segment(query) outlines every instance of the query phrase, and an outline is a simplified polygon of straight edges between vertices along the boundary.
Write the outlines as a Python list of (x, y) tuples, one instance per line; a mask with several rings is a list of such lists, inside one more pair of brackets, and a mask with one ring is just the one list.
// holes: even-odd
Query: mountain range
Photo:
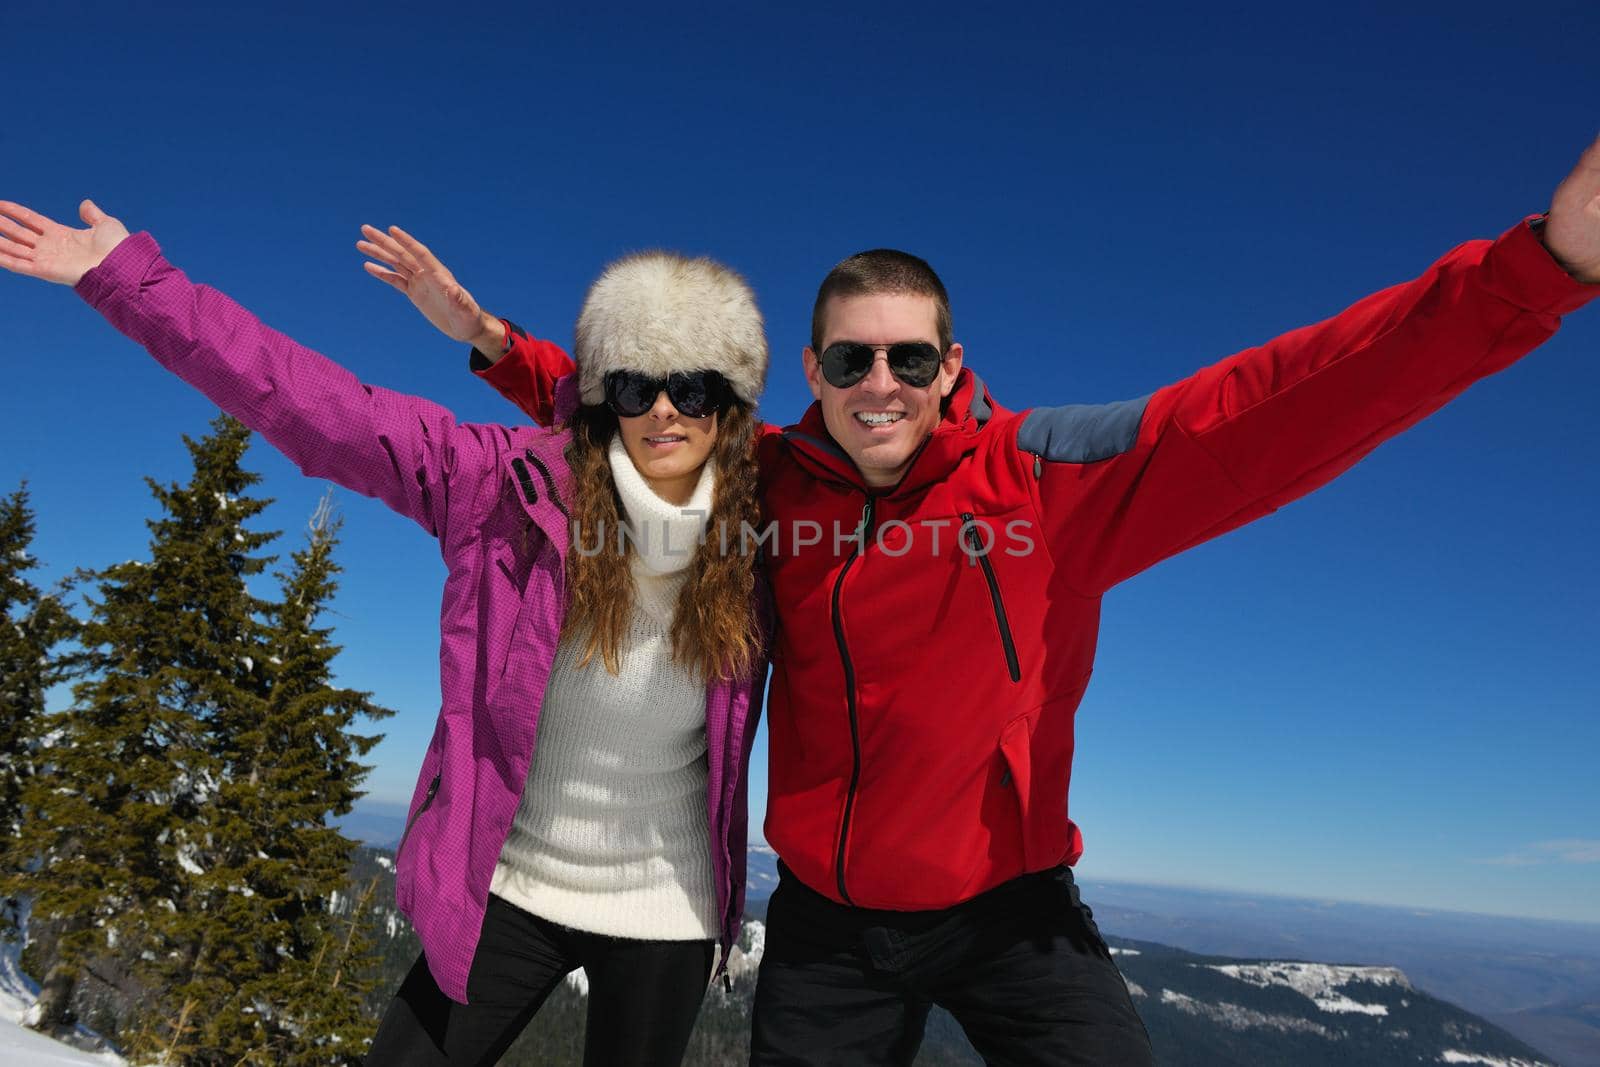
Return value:
[[(1150, 941), (1108, 935), (1108, 940), (1150, 1035), (1159, 1063), (1173, 1067), (1274, 1064), (1314, 1067), (1325, 1065), (1480, 1064), (1489, 1067), (1530, 1067), (1570, 1062), (1545, 1054), (1493, 1022), (1418, 988), (1403, 970), (1389, 965), (1315, 962), (1304, 959), (1203, 954)], [(730, 958), (731, 991), (715, 987), (708, 996), (685, 1062), (700, 1067), (747, 1063), (750, 1007), (765, 939), (765, 906), (777, 879), (775, 856), (761, 845), (751, 848), (747, 915), (742, 940)], [(502, 1062), (507, 1065), (580, 1063), (586, 981), (578, 971), (557, 992)], [(368, 919), (384, 939), (387, 980), (380, 983), (374, 1001), (385, 1000), (415, 956), (417, 945), (403, 919), (385, 902)], [(916, 1067), (962, 1067), (982, 1063), (951, 1016), (934, 1011)], [(353, 879), (363, 886), (370, 877), (392, 878), (392, 860), (385, 850), (363, 849)], [(392, 900), (383, 885), (376, 899)]]

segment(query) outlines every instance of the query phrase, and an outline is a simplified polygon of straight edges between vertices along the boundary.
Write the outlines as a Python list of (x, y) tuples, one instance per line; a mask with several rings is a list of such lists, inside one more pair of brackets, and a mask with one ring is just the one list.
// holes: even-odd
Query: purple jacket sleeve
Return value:
[(308, 476), (326, 478), (358, 493), (377, 498), (445, 540), (453, 511), (471, 507), (472, 490), (482, 491), (483, 477), (445, 489), (457, 470), (483, 470), (504, 445), (505, 431), (497, 427), (458, 425), (448, 411), (426, 400), (363, 384), (342, 367), (269, 327), (223, 293), (191, 281), (163, 258), (155, 241), (146, 232), (129, 237), (77, 284), (76, 291), (124, 334), (147, 349), (156, 360), (278, 448)]

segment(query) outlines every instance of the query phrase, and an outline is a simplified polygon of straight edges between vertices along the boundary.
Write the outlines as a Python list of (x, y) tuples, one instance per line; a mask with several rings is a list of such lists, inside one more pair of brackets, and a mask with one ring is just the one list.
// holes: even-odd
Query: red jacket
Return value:
[[(1415, 280), (1372, 295), (1333, 318), (1239, 353), (1137, 401), (1006, 411), (993, 402), (974, 373), (964, 369), (940, 422), (896, 489), (873, 494), (828, 434), (815, 404), (794, 427), (765, 431), (760, 441), (765, 507), (779, 529), (766, 554), (779, 617), (770, 693), (770, 767), (766, 838), (799, 880), (836, 900), (864, 907), (906, 910), (945, 908), (1022, 874), (1078, 860), (1083, 839), (1067, 814), (1075, 715), (1092, 671), (1101, 597), (1109, 587), (1171, 555), (1255, 519), (1325, 483), (1481, 378), (1502, 369), (1553, 334), (1561, 316), (1597, 294), (1560, 270), (1526, 222), (1497, 240), (1464, 243)], [(572, 366), (556, 346), (520, 337), (485, 377), (538, 421), (549, 421), (553, 381)], [(847, 538), (865, 523), (865, 551)]]

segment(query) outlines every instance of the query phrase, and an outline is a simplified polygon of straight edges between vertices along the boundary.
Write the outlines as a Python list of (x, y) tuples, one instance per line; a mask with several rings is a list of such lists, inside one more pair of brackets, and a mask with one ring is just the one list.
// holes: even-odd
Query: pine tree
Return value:
[[(243, 496), (260, 478), (240, 467), (250, 433), (233, 419), (219, 417), (202, 440), (184, 439), (194, 462), (188, 485), (148, 483), (163, 513), (150, 522), (150, 560), (121, 563), (90, 576), (98, 585), (81, 638), (84, 680), (75, 685), (73, 706), (52, 725), (53, 740), (22, 797), (29, 814), (19, 843), (44, 864), (29, 884), (35, 919), (52, 925), (56, 947), (33, 1024), (44, 1030), (65, 1020), (75, 983), (87, 965), (101, 956), (122, 954), (147, 990), (182, 986), (211, 963), (213, 927), (200, 919), (211, 895), (205, 867), (215, 847), (210, 816), (226, 770), (213, 738), (236, 733), (265, 712), (266, 677), (257, 659), (264, 635), (260, 617), (267, 606), (248, 593), (245, 582), (271, 562), (255, 554), (277, 535), (243, 528), (268, 502)], [(182, 1010), (155, 995), (141, 1005), (162, 1023), (140, 1031), (158, 1036)]]
[[(45, 728), (45, 690), (62, 679), (67, 661), (56, 653), (56, 647), (73, 635), (76, 623), (61, 600), (65, 590), (45, 595), (23, 576), (39, 565), (29, 553), (36, 529), (26, 484), (0, 502), (0, 898), (11, 898), (35, 858), (18, 847), (23, 820), (22, 796), (25, 782), (33, 773), (36, 752)], [(15, 932), (16, 903), (0, 899), (0, 937)]]
[(347, 888), (353, 843), (328, 822), (350, 811), (369, 768), (358, 761), (380, 738), (353, 733), (357, 718), (380, 719), (393, 713), (373, 702), (369, 694), (335, 686), (331, 666), (340, 649), (318, 623), (337, 587), (334, 553), (340, 524), (326, 496), (311, 521), (306, 547), (294, 553), (267, 637), (269, 694), (261, 714), (238, 731), (215, 737), (226, 769), (216, 799), (209, 878), (226, 888), (206, 909), (214, 931), (209, 966), (176, 994), (203, 1007), (189, 1049), (191, 1062), (283, 1064), (359, 1063), (374, 1026), (361, 1007), (370, 983), (372, 947), (359, 922), (372, 890), (351, 902)]

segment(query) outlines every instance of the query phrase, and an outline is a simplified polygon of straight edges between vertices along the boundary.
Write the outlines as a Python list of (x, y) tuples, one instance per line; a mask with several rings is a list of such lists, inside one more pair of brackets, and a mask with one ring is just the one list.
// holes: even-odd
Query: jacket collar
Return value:
[(561, 426), (567, 423), (580, 404), (580, 395), (579, 374), (566, 374), (556, 382), (553, 399), (554, 417), (553, 426)]
[(803, 465), (816, 477), (845, 484), (857, 490), (894, 499), (908, 495), (946, 478), (976, 445), (981, 430), (997, 414), (1005, 411), (995, 403), (978, 376), (971, 369), (962, 368), (939, 422), (920, 447), (901, 482), (889, 489), (869, 490), (852, 460), (826, 429), (819, 402), (812, 403), (799, 422), (784, 429), (783, 437)]

